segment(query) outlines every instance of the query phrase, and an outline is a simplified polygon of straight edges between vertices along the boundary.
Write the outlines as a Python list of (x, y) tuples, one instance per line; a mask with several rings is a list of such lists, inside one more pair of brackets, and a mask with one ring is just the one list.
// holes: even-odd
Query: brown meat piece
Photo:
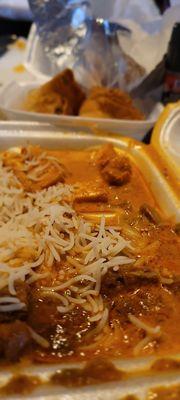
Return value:
[(0, 325), (0, 358), (4, 358), (8, 361), (18, 361), (24, 351), (31, 342), (31, 336), (28, 328), (26, 324), (26, 323), (17, 320), (16, 322), (5, 324), (7, 323), (1, 324)]
[(131, 272), (124, 268), (124, 272), (120, 271), (115, 272), (110, 270), (104, 277), (102, 282), (101, 293), (105, 301), (109, 304), (110, 310), (110, 321), (117, 320), (122, 324), (128, 322), (128, 314), (150, 316), (156, 317), (158, 323), (168, 318), (168, 314), (170, 315), (172, 311), (169, 304), (168, 297), (169, 296), (158, 281), (157, 277), (153, 276), (148, 278), (145, 276), (147, 272), (144, 270), (141, 275), (137, 276), (131, 274)]
[(90, 184), (91, 189), (84, 188), (82, 184), (82, 188), (77, 190), (75, 194), (74, 201), (78, 203), (89, 202), (96, 202), (107, 203), (108, 199), (108, 196), (105, 190), (100, 188), (93, 188)]
[(85, 99), (85, 95), (81, 88), (79, 84), (75, 81), (73, 73), (70, 69), (66, 69), (60, 73), (39, 88), (32, 91), (28, 96), (23, 106), (24, 110), (45, 113), (56, 114), (73, 115), (77, 115), (80, 107), (82, 103)]
[(151, 284), (155, 284), (159, 282), (158, 275), (157, 277), (156, 273), (151, 270), (150, 269), (141, 267), (141, 269), (136, 269), (131, 267), (130, 271), (128, 267), (122, 267), (122, 265), (120, 271), (116, 271), (110, 270), (107, 273), (104, 277), (102, 283), (101, 293), (106, 297), (108, 297), (112, 298), (112, 297), (126, 288), (128, 292), (128, 290), (132, 289), (137, 286), (139, 287), (143, 285)]
[(157, 322), (155, 323), (159, 323), (165, 320), (172, 313), (172, 309), (169, 305), (166, 299), (166, 294), (164, 297), (163, 289), (162, 291), (159, 284), (159, 286), (153, 284), (149, 285), (144, 285), (139, 288), (136, 286), (137, 292), (135, 296), (133, 294), (135, 290), (130, 290), (126, 292), (119, 293), (114, 299), (113, 307), (110, 312), (110, 319), (119, 319), (121, 323), (128, 322), (128, 313), (138, 316), (146, 316), (155, 318)]
[(82, 337), (84, 337), (89, 328), (88, 313), (80, 308), (76, 307), (68, 313), (62, 314), (57, 311), (57, 306), (60, 303), (42, 296), (42, 302), (39, 301), (39, 292), (32, 292), (30, 293), (29, 316), (28, 324), (38, 333), (47, 339), (50, 343), (52, 348), (60, 354), (65, 355), (73, 351), (78, 347), (78, 343)]
[(120, 186), (125, 184), (129, 182), (131, 177), (132, 172), (130, 163), (127, 157), (122, 156), (121, 158), (115, 151), (112, 145), (110, 144), (106, 144), (108, 145), (103, 146), (99, 153), (97, 163), (100, 169), (102, 177), (103, 177), (105, 181), (109, 184)]
[(102, 171), (102, 175), (104, 178), (109, 184), (116, 185), (120, 186), (128, 182), (129, 182), (131, 173), (130, 165), (128, 159), (125, 157), (120, 158), (122, 159), (115, 158), (109, 161), (109, 163), (104, 167)]

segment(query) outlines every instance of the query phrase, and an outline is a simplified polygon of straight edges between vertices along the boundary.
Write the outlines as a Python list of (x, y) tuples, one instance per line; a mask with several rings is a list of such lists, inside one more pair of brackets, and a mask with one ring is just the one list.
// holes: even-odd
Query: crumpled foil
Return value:
[[(131, 79), (125, 79), (128, 72), (128, 65), (129, 61), (123, 53), (119, 44), (118, 37), (119, 31), (123, 34), (130, 34), (129, 30), (119, 24), (113, 23), (93, 15), (93, 9), (91, 1), (69, 0), (29, 0), (29, 2), (44, 50), (51, 63), (51, 72), (52, 76), (67, 67), (72, 69), (78, 82), (82, 84), (87, 89), (96, 85), (102, 85), (112, 87), (120, 87), (127, 90), (130, 84), (131, 87)], [(132, 79), (134, 85), (134, 76)], [(139, 78), (139, 72), (137, 78)]]

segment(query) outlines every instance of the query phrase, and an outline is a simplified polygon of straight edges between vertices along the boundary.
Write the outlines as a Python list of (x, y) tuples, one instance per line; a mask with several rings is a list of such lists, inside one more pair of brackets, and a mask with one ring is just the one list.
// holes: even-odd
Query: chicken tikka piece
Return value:
[(97, 161), (101, 174), (105, 181), (109, 184), (120, 186), (130, 181), (132, 171), (130, 163), (127, 157), (118, 155), (114, 149), (112, 144), (105, 144), (100, 150), (97, 157)]

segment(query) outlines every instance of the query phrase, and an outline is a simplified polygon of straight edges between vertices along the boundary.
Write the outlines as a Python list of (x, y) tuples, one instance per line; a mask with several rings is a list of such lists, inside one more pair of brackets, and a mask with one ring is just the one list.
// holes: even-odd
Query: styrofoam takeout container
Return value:
[(154, 125), (163, 107), (160, 103), (157, 104), (148, 119), (140, 121), (134, 120), (123, 120), (111, 119), (95, 118), (76, 116), (70, 116), (47, 114), (25, 111), (22, 110), (22, 104), (27, 94), (32, 90), (38, 87), (42, 84), (42, 81), (30, 82), (17, 82), (13, 81), (3, 87), (0, 92), (0, 108), (8, 120), (21, 120), (45, 122), (55, 125), (59, 125), (69, 127), (71, 130), (76, 124), (76, 127), (90, 127), (94, 133), (96, 130), (107, 131), (125, 136), (130, 136), (138, 140), (142, 140), (144, 136)]
[[(177, 136), (177, 127), (180, 121), (180, 107), (172, 107), (166, 111), (153, 134), (152, 141), (152, 145), (144, 145), (132, 139), (115, 136), (99, 135), (83, 134), (83, 132), (63, 132), (63, 128), (57, 127), (53, 128), (47, 124), (20, 122), (0, 122), (0, 147), (2, 151), (8, 148), (23, 146), (29, 143), (42, 145), (40, 146), (53, 149), (84, 149), (90, 146), (95, 146), (110, 142), (117, 148), (125, 149), (138, 166), (155, 198), (157, 203), (166, 216), (176, 221), (180, 220), (178, 193), (176, 186), (177, 182), (176, 172), (172, 173), (167, 177), (167, 173), (169, 165), (166, 162), (166, 157), (159, 156), (159, 151), (155, 142), (159, 136), (163, 147), (163, 138), (167, 139), (172, 152), (179, 144), (179, 139)], [(134, 371), (137, 376), (113, 383), (105, 383), (97, 385), (80, 388), (66, 389), (68, 388), (47, 386), (45, 390), (41, 385), (32, 395), (27, 395), (27, 399), (46, 400), (120, 400), (129, 395), (136, 395), (138, 400), (145, 400), (148, 389), (162, 386), (168, 388), (172, 385), (180, 384), (179, 370), (153, 373), (149, 368), (157, 358), (155, 356), (145, 358), (119, 359), (114, 362), (117, 367), (124, 371)], [(47, 379), (54, 371), (63, 369), (67, 367), (79, 367), (83, 364), (71, 364), (64, 364), (26, 366), (22, 371), (18, 367), (18, 373), (24, 373), (41, 377), (43, 379)], [(13, 370), (7, 369), (0, 370), (0, 386), (7, 382), (13, 375)], [(168, 358), (180, 359), (180, 355), (172, 355), (170, 353)], [(166, 176), (163, 174), (165, 164), (166, 166)], [(144, 375), (139, 371), (147, 371)], [(18, 400), (22, 397), (18, 395)]]
[(180, 182), (180, 101), (174, 104), (169, 104), (165, 109), (158, 121), (154, 129), (152, 137), (152, 142), (151, 140), (153, 146), (156, 150), (159, 156), (165, 160), (167, 164), (168, 168), (171, 172), (176, 178), (179, 186)]

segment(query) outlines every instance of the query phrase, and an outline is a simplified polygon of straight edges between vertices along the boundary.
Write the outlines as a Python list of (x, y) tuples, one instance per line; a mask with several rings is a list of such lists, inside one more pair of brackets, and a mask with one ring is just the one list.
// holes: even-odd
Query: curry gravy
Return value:
[[(28, 358), (32, 363), (54, 363), (84, 360), (91, 360), (96, 356), (111, 358), (144, 356), (155, 355), (166, 357), (170, 353), (174, 354), (180, 351), (180, 327), (179, 322), (180, 300), (180, 255), (179, 238), (170, 222), (164, 220), (162, 213), (157, 207), (154, 197), (143, 178), (142, 174), (130, 158), (121, 151), (117, 153), (123, 160), (117, 160), (117, 155), (114, 156), (114, 164), (104, 153), (99, 156), (99, 150), (91, 149), (87, 150), (73, 150), (47, 151), (47, 154), (58, 159), (62, 168), (62, 183), (74, 185), (73, 200), (74, 209), (84, 218), (88, 215), (93, 219), (95, 214), (111, 214), (115, 215), (109, 223), (120, 226), (120, 232), (126, 240), (130, 240), (133, 248), (123, 253), (134, 259), (133, 265), (129, 266), (123, 265), (117, 270), (109, 269), (102, 279), (100, 292), (104, 303), (109, 313), (109, 320), (102, 332), (93, 336), (93, 331), (96, 327), (96, 320), (89, 324), (89, 312), (81, 308), (78, 304), (69, 312), (62, 314), (56, 309), (60, 302), (55, 298), (47, 298), (40, 292), (41, 286), (47, 287), (55, 283), (60, 270), (64, 273), (65, 278), (71, 277), (71, 270), (67, 259), (63, 254), (61, 260), (54, 263), (50, 277), (39, 280), (33, 284), (23, 283), (17, 283), (16, 289), (19, 296), (26, 305), (26, 310), (14, 313), (0, 313), (0, 356), (8, 362), (16, 362), (22, 357)], [(133, 315), (151, 328), (160, 327), (160, 335), (150, 335), (149, 340), (144, 342), (147, 337), (146, 330), (130, 322), (129, 315)], [(31, 340), (27, 325), (50, 343), (49, 348), (43, 348)], [(144, 343), (138, 354), (134, 351), (140, 343)], [(117, 176), (117, 168), (122, 169), (122, 176)], [(30, 182), (32, 191), (37, 183)], [(25, 173), (17, 176), (25, 180)], [(68, 289), (67, 296), (72, 296), (72, 292)], [(110, 149), (110, 155), (115, 150)], [(51, 175), (45, 178), (51, 180)], [(53, 379), (62, 379), (57, 376)]]
[[(132, 174), (131, 181), (121, 186), (110, 185), (106, 182), (104, 180), (99, 171), (96, 160), (97, 151), (85, 149), (87, 150), (62, 150), (58, 152), (54, 151), (51, 154), (60, 159), (60, 160), (66, 167), (69, 172), (67, 176), (66, 182), (70, 184), (80, 184), (81, 189), (91, 189), (91, 191), (95, 191), (99, 189), (103, 189), (107, 193), (108, 197), (107, 203), (95, 202), (92, 203), (87, 201), (75, 205), (79, 212), (94, 212), (98, 211), (103, 212), (108, 212), (122, 208), (128, 208), (131, 204), (133, 208), (138, 209), (143, 203), (147, 203), (154, 207), (156, 206), (155, 200), (153, 195), (149, 189), (141, 173), (135, 164), (131, 161)], [(120, 155), (125, 153), (117, 149)]]

